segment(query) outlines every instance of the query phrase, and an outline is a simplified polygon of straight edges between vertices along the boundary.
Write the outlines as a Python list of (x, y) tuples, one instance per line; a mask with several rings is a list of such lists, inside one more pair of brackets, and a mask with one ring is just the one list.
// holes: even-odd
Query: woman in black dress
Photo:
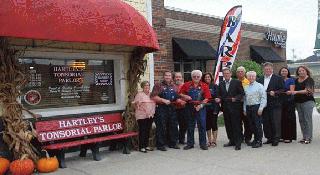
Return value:
[(295, 88), (295, 82), (293, 78), (292, 79), (290, 73), (288, 69), (289, 68), (283, 67), (279, 70), (279, 74), (283, 79), (284, 80), (286, 93), (282, 95), (283, 103), (282, 107), (281, 130), (282, 138), (284, 142), (285, 143), (289, 143), (293, 141), (291, 140), (296, 140), (296, 121), (295, 108), (294, 97), (292, 94)]
[[(217, 120), (219, 111), (219, 104), (218, 104), (213, 101), (210, 103), (206, 104), (206, 127), (208, 140), (208, 144), (209, 148), (210, 146), (214, 147), (216, 146), (218, 130)], [(204, 73), (202, 77), (202, 81), (208, 84), (210, 92), (213, 100), (216, 96), (217, 85), (215, 85), (212, 83), (213, 77), (211, 73)]]

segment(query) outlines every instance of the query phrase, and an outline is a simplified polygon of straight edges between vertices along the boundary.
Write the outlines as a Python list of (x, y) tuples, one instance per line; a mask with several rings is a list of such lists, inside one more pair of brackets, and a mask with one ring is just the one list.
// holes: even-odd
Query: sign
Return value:
[(124, 129), (120, 114), (104, 114), (100, 115), (94, 115), (86, 117), (73, 118), (57, 120), (46, 121), (36, 122), (36, 129), (38, 132), (38, 140), (43, 142), (73, 138), (90, 135), (119, 131)]
[(108, 85), (112, 85), (112, 82), (113, 78), (112, 73), (96, 73), (94, 74), (95, 76), (95, 85), (99, 86)]
[(31, 90), (27, 92), (24, 97), (25, 102), (30, 105), (35, 105), (39, 104), (41, 100), (41, 96), (39, 92), (40, 91), (33, 90)]
[(42, 83), (42, 81), (41, 74), (37, 73), (35, 69), (32, 67), (30, 67), (29, 74), (29, 82), (27, 86), (30, 87), (41, 87)]
[(225, 66), (231, 69), (233, 63), (236, 57), (236, 54), (240, 43), (241, 35), (240, 28), (241, 28), (242, 6), (236, 6), (232, 8), (228, 11), (228, 12), (224, 19), (224, 21), (221, 27), (220, 40), (217, 51), (218, 57), (217, 55), (217, 60), (215, 68), (214, 79), (214, 84), (218, 84), (221, 78), (222, 70)]
[(269, 28), (267, 33), (266, 31), (266, 38), (264, 38), (268, 41), (270, 41), (274, 43), (276, 47), (286, 48), (286, 39), (287, 39), (286, 35), (282, 34), (282, 32), (278, 33), (279, 34), (272, 32)]
[(58, 93), (62, 96), (59, 97), (62, 99), (77, 99), (81, 98), (80, 94), (78, 93), (82, 92), (89, 93), (90, 91), (90, 87), (85, 85), (81, 85), (83, 86), (49, 86), (49, 93), (53, 93), (53, 94)]
[(86, 67), (70, 66), (53, 66), (53, 74), (54, 78), (58, 78), (58, 83), (82, 83), (83, 81), (83, 72), (85, 68)]

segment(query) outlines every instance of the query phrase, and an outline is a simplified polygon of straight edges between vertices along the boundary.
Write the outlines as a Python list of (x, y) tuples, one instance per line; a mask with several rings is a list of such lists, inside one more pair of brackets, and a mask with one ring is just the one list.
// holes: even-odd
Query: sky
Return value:
[[(317, 24), (318, 14), (318, 0), (165, 0), (165, 6), (173, 7), (185, 10), (213, 15), (217, 16), (224, 17), (229, 10), (234, 6), (238, 5), (242, 5), (242, 21), (245, 22), (267, 25), (278, 28), (287, 29), (287, 38), (286, 53), (288, 60), (293, 60), (303, 59), (309, 56), (313, 55)], [(294, 53), (297, 57), (293, 59), (293, 53), (292, 49), (295, 49)]]

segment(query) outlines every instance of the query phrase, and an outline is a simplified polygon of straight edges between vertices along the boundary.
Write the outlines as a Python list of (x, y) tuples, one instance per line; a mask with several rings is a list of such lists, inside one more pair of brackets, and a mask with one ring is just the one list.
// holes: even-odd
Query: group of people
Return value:
[[(295, 109), (297, 109), (303, 138), (300, 141), (300, 143), (309, 144), (312, 140), (312, 113), (315, 102), (313, 95), (314, 89), (314, 82), (307, 67), (303, 66), (298, 67), (296, 73), (296, 79), (291, 78), (289, 70), (285, 67), (281, 68), (278, 75), (274, 74), (272, 63), (268, 62), (263, 65), (264, 76), (258, 79), (256, 72), (252, 71), (246, 72), (245, 68), (241, 66), (237, 68), (236, 78), (232, 78), (232, 71), (228, 68), (222, 69), (223, 79), (217, 86), (213, 81), (213, 77), (211, 73), (203, 73), (199, 70), (192, 70), (191, 75), (192, 81), (184, 82), (180, 71), (173, 74), (169, 71), (163, 72), (163, 80), (155, 85), (150, 93), (150, 83), (146, 81), (141, 82), (141, 87), (143, 91), (138, 93), (133, 102), (135, 106), (135, 114), (139, 128), (139, 151), (145, 152), (154, 150), (148, 146), (150, 129), (154, 120), (156, 127), (156, 149), (166, 152), (167, 148), (180, 149), (179, 144), (185, 144), (183, 150), (188, 150), (194, 148), (194, 130), (197, 125), (199, 136), (199, 145), (202, 150), (208, 150), (208, 147), (215, 147), (217, 143), (218, 127), (217, 122), (219, 111), (223, 112), (224, 122), (229, 143), (224, 144), (224, 147), (234, 146), (234, 150), (241, 150), (241, 143), (244, 142), (253, 148), (258, 148), (265, 144), (270, 144), (273, 146), (278, 146), (279, 142), (289, 143), (296, 139), (296, 122)], [(267, 140), (263, 144), (262, 140), (263, 134)]]

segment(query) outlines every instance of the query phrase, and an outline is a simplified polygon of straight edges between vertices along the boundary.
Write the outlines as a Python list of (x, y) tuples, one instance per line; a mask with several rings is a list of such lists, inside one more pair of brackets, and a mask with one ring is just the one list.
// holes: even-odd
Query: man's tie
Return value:
[(228, 92), (229, 87), (230, 83), (230, 80), (226, 80), (225, 84), (226, 82), (226, 91)]

